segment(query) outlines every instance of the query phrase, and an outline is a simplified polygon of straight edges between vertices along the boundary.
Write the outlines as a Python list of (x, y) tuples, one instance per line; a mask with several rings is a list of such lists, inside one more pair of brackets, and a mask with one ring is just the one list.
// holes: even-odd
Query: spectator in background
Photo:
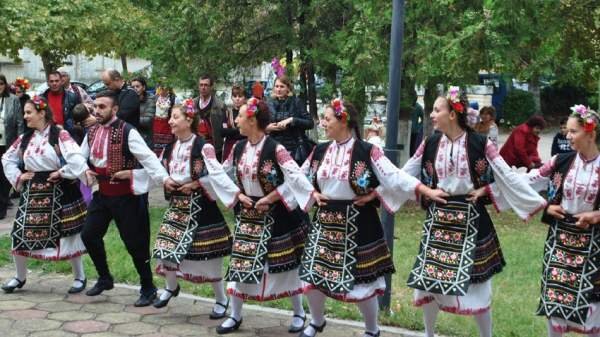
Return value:
[(72, 137), (80, 146), (83, 140), (83, 139), (89, 128), (97, 123), (97, 121), (93, 113), (93, 109), (86, 104), (80, 103), (73, 108), (73, 114), (74, 126), (72, 134)]
[(70, 82), (70, 76), (65, 67), (62, 67), (57, 70), (61, 76), (61, 82), (63, 86), (64, 90), (72, 92), (77, 95), (80, 102), (93, 107), (93, 101), (91, 97), (87, 93), (84, 89)]
[(171, 111), (174, 104), (175, 106), (176, 97), (172, 88), (161, 85), (157, 89), (155, 108), (155, 112), (152, 124), (152, 148), (158, 157), (160, 156), (167, 145), (173, 142), (174, 136), (171, 132), (171, 128), (168, 122), (171, 116)]
[[(4, 75), (0, 73), (0, 156), (4, 154), (23, 131), (23, 117), (19, 100), (16, 96), (10, 93), (10, 87)], [(7, 179), (4, 171), (0, 166), (0, 219), (5, 219), (7, 210), (10, 200), (10, 193), (11, 185)]]
[(271, 114), (271, 123), (267, 126), (266, 130), (268, 134), (285, 147), (298, 164), (302, 165), (312, 151), (315, 143), (306, 136), (305, 131), (314, 128), (314, 122), (311, 116), (306, 110), (305, 102), (293, 94), (293, 85), (287, 76), (283, 75), (276, 78), (271, 99), (267, 100)]
[(384, 141), (380, 135), (381, 131), (383, 128), (378, 127), (372, 124), (367, 127), (366, 141), (372, 144), (376, 145), (381, 148), (383, 148), (385, 144)]
[(383, 137), (384, 137), (385, 131), (385, 126), (382, 121), (379, 115), (374, 115), (371, 121), (371, 125), (372, 129), (377, 129), (378, 131), (378, 136)]
[(54, 124), (61, 127), (71, 133), (73, 128), (72, 109), (78, 104), (82, 102), (75, 93), (65, 90), (62, 84), (61, 74), (56, 71), (48, 73), (47, 80), (48, 88), (42, 95), (47, 101), (53, 116)]
[[(17, 77), (14, 83), (12, 84), (11, 89), (15, 96), (19, 99), (20, 103), (21, 116), (24, 116), (24, 106), (26, 101), (30, 100), (30, 96), (26, 93), (31, 87), (30, 82), (26, 79), (21, 77)], [(26, 124), (25, 120), (23, 118), (24, 131), (27, 131), (29, 129)]]
[(528, 171), (533, 168), (541, 167), (541, 160), (537, 148), (539, 140), (539, 135), (545, 126), (545, 121), (542, 116), (534, 115), (529, 118), (526, 122), (516, 127), (511, 133), (505, 144), (501, 147), (500, 154), (509, 166), (522, 167), (526, 167)]
[(209, 74), (203, 74), (198, 81), (198, 86), (199, 96), (194, 99), (194, 104), (199, 112), (198, 134), (202, 135), (206, 141), (214, 146), (216, 152), (216, 156), (219, 161), (222, 161), (223, 140), (222, 129), (222, 124), (227, 110), (225, 104), (213, 93), (214, 85), (214, 80)]
[[(73, 108), (73, 113), (74, 127), (72, 131), (72, 138), (76, 141), (78, 145), (81, 145), (89, 129), (98, 122), (93, 112), (93, 108), (86, 104), (80, 103)], [(92, 198), (92, 188), (88, 186), (83, 182), (79, 180), (79, 189), (86, 205), (89, 206)]]
[(153, 121), (156, 111), (156, 103), (155, 96), (148, 93), (147, 90), (147, 83), (145, 78), (141, 77), (136, 77), (131, 80), (131, 85), (138, 95), (140, 104), (140, 124), (138, 130), (146, 142), (151, 148), (152, 140), (152, 133)]
[(411, 126), (410, 145), (410, 149), (409, 153), (412, 158), (416, 150), (422, 141), (423, 135), (423, 108), (420, 104), (415, 101), (414, 103), (414, 107), (411, 114)]
[(480, 121), (475, 125), (474, 129), (476, 132), (486, 136), (496, 145), (498, 144), (498, 128), (495, 122), (496, 116), (496, 112), (494, 106), (485, 106), (480, 110), (479, 115)]
[[(240, 134), (239, 129), (234, 122), (239, 114), (239, 110), (242, 105), (246, 104), (246, 93), (244, 88), (238, 85), (234, 85), (231, 90), (231, 97), (233, 105), (232, 108), (227, 110), (223, 125), (222, 134), (225, 138), (224, 142), (223, 157), (223, 161), (227, 159), (235, 143), (239, 140), (246, 138)], [(256, 94), (260, 94), (262, 97), (262, 93), (257, 92)], [(253, 96), (255, 90), (253, 85)], [(261, 98), (254, 96), (257, 98)]]
[(106, 69), (101, 76), (102, 81), (107, 89), (114, 91), (117, 95), (117, 101), (119, 109), (117, 113), (117, 117), (122, 120), (133, 125), (135, 128), (139, 128), (140, 116), (140, 102), (137, 93), (132, 88), (128, 87), (120, 73), (114, 69)]
[(569, 117), (565, 117), (560, 120), (560, 130), (554, 137), (551, 150), (551, 156), (561, 153), (565, 153), (573, 151), (569, 141), (566, 137), (567, 133), (567, 128), (566, 124)]

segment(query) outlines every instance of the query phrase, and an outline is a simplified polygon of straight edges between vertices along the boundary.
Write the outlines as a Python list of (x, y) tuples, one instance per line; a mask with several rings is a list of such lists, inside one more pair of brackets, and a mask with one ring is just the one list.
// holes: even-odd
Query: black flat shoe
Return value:
[(295, 326), (292, 324), (289, 325), (288, 332), (291, 333), (296, 333), (301, 331), (304, 329), (304, 325), (306, 321), (306, 315), (302, 316), (298, 315), (294, 315), (292, 316), (301, 319), (303, 322), (301, 326)]
[(380, 331), (379, 329), (376, 333), (372, 333), (372, 332), (365, 331), (365, 335), (371, 336), (374, 337), (380, 337)]
[(239, 321), (234, 318), (230, 316), (228, 318), (232, 319), (235, 323), (236, 324), (230, 327), (224, 327), (221, 325), (217, 326), (216, 329), (217, 334), (227, 334), (232, 332), (237, 331), (242, 323), (243, 319), (241, 318), (240, 317)]
[(147, 306), (152, 305), (155, 300), (157, 296), (156, 290), (152, 291), (154, 292), (145, 293), (147, 294), (142, 293), (139, 298), (134, 304), (135, 307), (143, 307)]
[(304, 333), (304, 331), (303, 330), (299, 336), (300, 337), (313, 337), (317, 335), (317, 332), (320, 333), (322, 332), (326, 325), (326, 321), (325, 320), (321, 326), (317, 326), (312, 323), (309, 323), (309, 327), (310, 326), (315, 330), (315, 334), (311, 336)]
[(15, 280), (18, 282), (17, 284), (13, 286), (7, 284), (11, 282), (10, 281), (8, 282), (1, 287), (4, 292), (7, 293), (13, 293), (13, 292), (16, 288), (20, 289), (25, 285), (26, 281), (26, 279), (22, 281), (15, 277), (14, 278), (10, 280)]
[(80, 285), (82, 286), (76, 287), (73, 286), (69, 288), (68, 293), (69, 294), (74, 294), (82, 292), (86, 287), (87, 283), (87, 279), (82, 279), (84, 280), (79, 279), (75, 279), (74, 281), (78, 281), (82, 284)]
[(103, 291), (108, 290), (110, 290), (114, 288), (113, 282), (111, 281), (100, 281), (100, 280), (96, 282), (96, 283), (91, 289), (86, 292), (87, 297), (88, 296), (95, 296), (100, 295)]
[(164, 291), (165, 291), (171, 294), (166, 300), (161, 300), (163, 299), (158, 298), (154, 301), (153, 306), (156, 308), (161, 308), (167, 306), (171, 298), (176, 297), (179, 295), (180, 290), (180, 286), (178, 284), (175, 290), (170, 290), (165, 288)]
[(229, 299), (228, 299), (226, 304), (225, 305), (221, 303), (217, 302), (214, 303), (224, 308), (225, 310), (222, 312), (224, 313), (217, 313), (213, 308), (211, 314), (210, 312), (209, 318), (213, 320), (220, 319), (226, 317), (226, 313), (229, 305)]

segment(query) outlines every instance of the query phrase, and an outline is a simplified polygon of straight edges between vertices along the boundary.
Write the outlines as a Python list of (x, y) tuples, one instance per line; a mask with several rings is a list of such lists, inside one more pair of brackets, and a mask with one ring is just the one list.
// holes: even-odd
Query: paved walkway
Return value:
[[(184, 294), (172, 300), (167, 308), (157, 309), (152, 307), (136, 308), (131, 304), (138, 298), (138, 290), (133, 286), (119, 285), (97, 297), (90, 297), (83, 295), (67, 295), (66, 291), (72, 282), (66, 275), (30, 273), (24, 288), (11, 294), (0, 293), (0, 337), (107, 337), (130, 336), (153, 337), (202, 336), (218, 336), (215, 332), (215, 327), (220, 324), (220, 320), (210, 320), (208, 316), (213, 305), (210, 300)], [(240, 329), (231, 337), (271, 337), (298, 336), (287, 332), (290, 312), (249, 305), (244, 307), (244, 321)], [(336, 337), (355, 337), (362, 336), (362, 324), (355, 322), (329, 319), (326, 330), (319, 336)], [(393, 337), (417, 337), (423, 334), (395, 328), (382, 327), (382, 336)], [(11, 277), (14, 272), (10, 267), (0, 268), (0, 279), (4, 280)]]

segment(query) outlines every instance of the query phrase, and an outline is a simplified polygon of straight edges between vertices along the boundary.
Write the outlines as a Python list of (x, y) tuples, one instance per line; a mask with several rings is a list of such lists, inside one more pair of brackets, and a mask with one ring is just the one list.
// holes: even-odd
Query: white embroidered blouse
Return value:
[[(499, 154), (496, 146), (488, 139), (485, 148), (485, 156), (493, 172), (494, 182), (486, 187), (488, 194), (491, 198), (497, 211), (501, 211), (512, 208), (520, 218), (527, 220), (534, 214), (545, 207), (546, 201), (518, 174), (511, 169)], [(467, 150), (467, 132), (453, 140), (445, 135), (441, 137), (435, 161), (435, 168), (438, 180), (437, 187), (452, 195), (466, 195), (475, 189), (471, 178)], [(413, 156), (409, 159), (402, 169), (411, 175), (417, 177), (423, 174), (421, 167), (425, 146), (423, 141)]]
[[(322, 194), (333, 200), (353, 200), (357, 195), (351, 187), (349, 180), (351, 175), (351, 158), (353, 148), (356, 142), (355, 137), (340, 143), (333, 141), (327, 148), (316, 173), (317, 183)], [(417, 196), (416, 189), (421, 184), (419, 180), (398, 169), (384, 154), (382, 148), (373, 145), (370, 155), (370, 165), (380, 184), (375, 190), (379, 199), (389, 212), (395, 212), (408, 200), (416, 200)], [(304, 173), (308, 175), (314, 151), (301, 167)]]
[[(23, 159), (26, 171), (36, 172), (53, 171), (58, 170), (63, 178), (68, 179), (84, 178), (88, 166), (79, 146), (71, 137), (68, 132), (64, 130), (60, 130), (58, 140), (58, 150), (66, 162), (64, 166), (62, 165), (58, 154), (56, 150), (49, 142), (50, 125), (43, 130), (34, 130), (30, 141), (23, 154)], [(4, 173), (11, 184), (16, 188), (20, 176), (23, 172), (19, 169), (19, 150), (23, 136), (21, 134), (2, 156), (2, 162)]]
[[(563, 189), (563, 196), (560, 204), (567, 213), (574, 214), (593, 210), (595, 201), (599, 192), (600, 184), (600, 156), (590, 160), (586, 160), (579, 154), (577, 154), (566, 176), (562, 177)], [(551, 177), (550, 175), (554, 169), (557, 157), (555, 156), (540, 168), (529, 172), (526, 176), (532, 186), (537, 190), (544, 190), (548, 188)]]
[[(276, 148), (276, 160), (284, 176), (284, 183), (276, 188), (281, 200), (288, 210), (293, 210), (299, 205), (304, 209), (308, 204), (314, 190), (313, 186), (302, 172), (287, 150), (282, 145), (278, 144)], [(263, 197), (264, 194), (258, 179), (259, 160), (265, 141), (268, 136), (264, 136), (257, 144), (252, 144), (248, 141), (243, 150), (239, 161), (236, 167), (233, 167), (233, 150), (223, 165), (226, 171), (232, 176), (237, 173), (246, 195), (253, 197)]]
[[(202, 149), (203, 160), (208, 174), (200, 177), (199, 182), (204, 193), (210, 200), (219, 200), (228, 207), (233, 207), (237, 201), (237, 197), (240, 191), (237, 185), (230, 179), (217, 159), (213, 145), (205, 143)], [(188, 183), (192, 181), (191, 170), (191, 155), (194, 142), (197, 136), (193, 134), (190, 139), (184, 141), (176, 140), (171, 151), (171, 158), (168, 164), (168, 171), (171, 178), (177, 183), (181, 185)], [(147, 186), (136, 186), (140, 190), (153, 188), (152, 181), (145, 170), (134, 170), (134, 176), (138, 177), (137, 182), (145, 181)], [(161, 161), (163, 159), (161, 154)]]

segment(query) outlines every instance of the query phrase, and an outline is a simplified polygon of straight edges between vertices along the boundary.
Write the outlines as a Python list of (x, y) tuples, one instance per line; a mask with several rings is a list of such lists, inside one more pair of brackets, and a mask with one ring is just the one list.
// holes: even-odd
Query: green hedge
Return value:
[(503, 118), (505, 123), (511, 125), (517, 125), (523, 123), (531, 116), (535, 114), (535, 105), (533, 95), (526, 91), (514, 89), (507, 94), (503, 107)]

